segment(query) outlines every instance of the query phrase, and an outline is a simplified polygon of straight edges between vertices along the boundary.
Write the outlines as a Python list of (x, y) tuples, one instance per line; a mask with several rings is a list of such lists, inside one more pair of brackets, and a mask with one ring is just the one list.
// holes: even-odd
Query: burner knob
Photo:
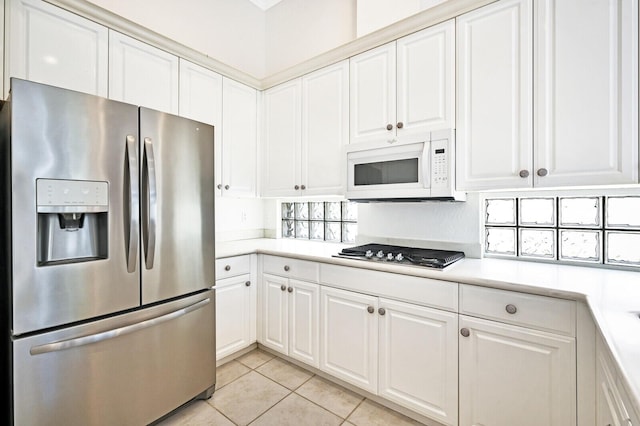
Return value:
[(395, 258), (396, 261), (401, 262), (404, 258), (405, 257), (401, 254), (403, 253), (398, 253)]
[(373, 252), (371, 250), (367, 250), (365, 254), (365, 257), (369, 259), (373, 257)]
[(379, 250), (376, 255), (376, 257), (380, 259), (384, 258), (384, 252), (381, 250)]
[(387, 259), (388, 261), (392, 261), (394, 260), (394, 256), (391, 252), (387, 254)]

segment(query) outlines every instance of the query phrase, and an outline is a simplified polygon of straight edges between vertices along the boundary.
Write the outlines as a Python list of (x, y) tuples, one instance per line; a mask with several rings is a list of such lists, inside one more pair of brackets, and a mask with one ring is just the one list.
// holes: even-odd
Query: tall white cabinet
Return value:
[(178, 57), (110, 29), (109, 34), (109, 98), (173, 114), (178, 114), (178, 78), (179, 66)]
[(348, 61), (343, 61), (264, 91), (264, 167), (262, 196), (270, 197), (329, 195), (340, 195), (344, 193), (345, 178), (343, 148), (348, 142)]
[(350, 58), (350, 143), (374, 142), (385, 141), (392, 143), (400, 142), (405, 143), (424, 141), (425, 134), (430, 130), (454, 128), (455, 59), (455, 22), (451, 20), (423, 30)]
[(10, 89), (9, 78), (14, 77), (21, 78), (100, 96), (106, 97), (108, 84), (109, 41), (107, 28), (42, 1), (30, 0), (6, 0), (6, 38), (4, 96), (8, 95)]
[(457, 17), (458, 90), (457, 95), (457, 185), (459, 190), (470, 190), (638, 183), (638, 2), (633, 0), (597, 0), (586, 2), (578, 0), (501, 0)]

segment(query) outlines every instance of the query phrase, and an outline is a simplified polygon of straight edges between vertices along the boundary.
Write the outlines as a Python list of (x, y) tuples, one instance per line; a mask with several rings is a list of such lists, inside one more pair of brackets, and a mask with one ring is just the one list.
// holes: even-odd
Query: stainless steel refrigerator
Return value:
[(5, 424), (116, 425), (147, 425), (195, 397), (210, 397), (215, 387), (214, 198), (214, 135), (212, 126), (141, 107), (19, 79), (12, 79), (10, 95), (0, 111), (1, 206), (0, 225), (1, 322), (3, 331), (2, 378), (11, 397), (0, 410), (10, 416)]

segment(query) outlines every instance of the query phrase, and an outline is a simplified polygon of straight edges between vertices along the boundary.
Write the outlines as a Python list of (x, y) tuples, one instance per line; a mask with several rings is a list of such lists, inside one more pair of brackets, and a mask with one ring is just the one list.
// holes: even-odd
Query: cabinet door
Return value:
[(222, 138), (222, 175), (221, 188), (225, 196), (240, 197), (256, 197), (257, 161), (257, 93), (255, 89), (224, 77), (223, 82), (223, 115)]
[(263, 273), (262, 280), (262, 342), (265, 346), (269, 347), (286, 355), (288, 354), (288, 296), (287, 298), (288, 279)]
[(456, 138), (457, 158), (457, 190), (531, 187), (532, 180), (532, 0), (501, 0), (455, 18), (457, 22), (457, 126)]
[(321, 344), (320, 369), (334, 376), (370, 392), (377, 393), (377, 378), (378, 364), (377, 360), (378, 340), (378, 320), (376, 312), (378, 307), (377, 297), (326, 287), (321, 287)]
[(124, 102), (178, 115), (178, 57), (110, 29), (109, 34), (109, 98)]
[(8, 0), (6, 4), (7, 8), (7, 50), (8, 60), (6, 66), (5, 97), (9, 92), (9, 77), (16, 77), (104, 97), (107, 97), (108, 69), (108, 32), (107, 28), (44, 2), (32, 0)]
[(251, 324), (254, 317), (252, 310), (252, 283), (249, 274), (216, 281), (216, 358), (219, 360), (251, 344)]
[(265, 136), (263, 156), (264, 160), (264, 170), (262, 194), (266, 197), (300, 195), (300, 157), (301, 83), (300, 78), (272, 88), (264, 92), (264, 120)]
[(355, 143), (387, 140), (391, 141), (395, 140), (396, 118), (396, 58), (395, 41), (350, 58), (350, 143)]
[(460, 315), (459, 327), (469, 331), (469, 337), (461, 336), (459, 340), (459, 399), (461, 425), (524, 426), (564, 426), (576, 424), (576, 363), (575, 338), (567, 337)]
[(537, 3), (536, 26), (538, 35), (536, 41), (536, 118), (535, 159), (536, 171), (547, 171), (545, 176), (535, 176), (534, 186), (547, 186), (638, 183), (638, 0), (544, 0)]
[(451, 20), (397, 40), (397, 136), (403, 142), (418, 142), (425, 141), (429, 131), (455, 128), (454, 116), (455, 70), (454, 66), (455, 54), (455, 21)]
[(295, 280), (290, 280), (289, 286), (292, 290), (289, 295), (289, 356), (299, 360), (317, 368), (319, 368), (319, 285)]
[(379, 395), (422, 414), (449, 425), (457, 425), (458, 409), (458, 345), (457, 314), (384, 299), (379, 299), (380, 310)]
[[(222, 165), (221, 161), (222, 109), (222, 76), (210, 70), (180, 58), (179, 63), (179, 115), (209, 124), (214, 125), (215, 165), (215, 184), (220, 186)], [(215, 195), (220, 195), (222, 191), (218, 188)]]
[(349, 78), (349, 61), (344, 61), (328, 67), (302, 77), (302, 109), (301, 184), (306, 186), (302, 191), (302, 195), (340, 195), (344, 194), (346, 180), (343, 148), (348, 143), (349, 133), (349, 94), (348, 90)]

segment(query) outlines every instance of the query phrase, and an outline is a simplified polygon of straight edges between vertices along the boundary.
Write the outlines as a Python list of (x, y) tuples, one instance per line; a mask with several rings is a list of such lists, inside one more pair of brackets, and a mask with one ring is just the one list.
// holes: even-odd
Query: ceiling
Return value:
[(248, 0), (264, 11), (275, 5), (281, 1), (282, 0)]

